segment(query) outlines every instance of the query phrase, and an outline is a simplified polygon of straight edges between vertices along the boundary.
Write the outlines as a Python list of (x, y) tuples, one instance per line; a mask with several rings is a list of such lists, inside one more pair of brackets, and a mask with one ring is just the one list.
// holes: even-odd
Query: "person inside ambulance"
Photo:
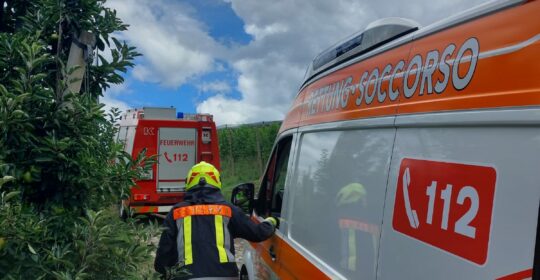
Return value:
[(341, 188), (336, 197), (336, 203), (339, 217), (338, 221), (340, 232), (340, 267), (352, 275), (359, 275), (352, 272), (361, 272), (362, 279), (373, 279), (375, 272), (376, 249), (376, 247), (379, 230), (377, 226), (369, 222), (369, 216), (364, 214), (367, 210), (367, 192), (365, 186), (359, 183), (350, 183)]
[(257, 224), (244, 214), (241, 209), (225, 201), (221, 191), (221, 184), (219, 171), (211, 164), (202, 161), (192, 167), (187, 176), (185, 200), (175, 205), (168, 214), (164, 222), (164, 230), (161, 236), (156, 254), (154, 268), (166, 279), (185, 279), (209, 277), (213, 279), (238, 279), (238, 270), (235, 262), (233, 238), (241, 238), (254, 242), (260, 242), (269, 238), (273, 235), (278, 224), (278, 220), (272, 217), (266, 218), (264, 222)]

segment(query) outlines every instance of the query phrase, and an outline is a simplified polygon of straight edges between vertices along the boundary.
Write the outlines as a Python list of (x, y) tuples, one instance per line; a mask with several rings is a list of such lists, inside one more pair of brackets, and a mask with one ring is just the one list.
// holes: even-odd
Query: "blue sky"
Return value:
[(118, 107), (122, 110), (147, 106), (175, 106), (177, 111), (211, 113), (218, 124), (236, 124), (275, 120), (283, 118), (296, 94), (308, 64), (318, 53), (351, 34), (363, 30), (366, 25), (375, 20), (386, 17), (405, 17), (415, 20), (424, 26), (454, 14), (483, 2), (483, 0), (414, 0), (406, 1), (394, 0), (364, 1), (346, 0), (171, 0), (109, 0), (106, 5), (117, 10), (119, 17), (130, 26), (128, 31), (117, 34), (118, 38), (134, 45), (143, 56), (136, 59), (136, 66), (125, 75), (125, 83), (111, 87), (101, 100), (109, 107)]
[[(237, 99), (240, 97), (240, 93), (235, 89), (235, 77), (238, 75), (230, 68), (223, 63), (225, 70), (206, 74), (199, 77), (195, 77), (187, 83), (182, 84), (177, 87), (166, 87), (154, 82), (149, 82), (141, 81), (132, 77), (132, 73), (128, 72), (124, 77), (129, 87), (124, 94), (118, 96), (117, 100), (128, 104), (132, 107), (140, 108), (145, 106), (150, 107), (167, 107), (174, 106), (179, 112), (196, 113), (196, 105), (212, 96), (216, 90), (215, 87), (212, 92), (200, 86), (213, 81), (226, 81), (231, 86), (227, 95)], [(137, 58), (136, 63), (145, 63), (144, 58)]]
[[(216, 81), (225, 81), (230, 87), (229, 96), (236, 99), (240, 98), (240, 94), (236, 89), (235, 81), (238, 74), (224, 61), (217, 61), (223, 67), (222, 71), (215, 71), (196, 77), (192, 77), (188, 83), (184, 83), (177, 86), (169, 87), (165, 87), (156, 82), (141, 81), (132, 77), (132, 73), (130, 70), (124, 77), (129, 87), (125, 94), (119, 95), (117, 100), (129, 105), (131, 107), (141, 107), (145, 106), (164, 107), (174, 106), (178, 111), (192, 113), (196, 112), (196, 105), (210, 97), (217, 90), (212, 88), (212, 92), (201, 86)], [(192, 8), (191, 15), (206, 26), (208, 34), (216, 40), (227, 46), (242, 45), (248, 44), (252, 39), (250, 35), (244, 32), (243, 26), (243, 22), (233, 11), (230, 4), (223, 1), (208, 0), (192, 1), (183, 1), (176, 1)], [(144, 56), (136, 58), (135, 64), (143, 64), (147, 62)], [(160, 10), (155, 13), (159, 14)]]

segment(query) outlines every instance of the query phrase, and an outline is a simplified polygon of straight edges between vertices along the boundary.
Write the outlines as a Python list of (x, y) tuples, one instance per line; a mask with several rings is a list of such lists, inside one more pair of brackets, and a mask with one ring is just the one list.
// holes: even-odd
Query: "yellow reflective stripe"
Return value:
[(185, 265), (188, 265), (193, 263), (192, 249), (192, 223), (191, 216), (188, 216), (184, 218), (184, 228), (183, 226), (184, 234), (184, 245)]
[(226, 251), (224, 247), (224, 243), (223, 222), (223, 216), (220, 215), (216, 215), (215, 218), (216, 241), (217, 251), (218, 249), (220, 263), (224, 263), (228, 262), (227, 255)]
[(356, 260), (357, 256), (356, 255), (356, 231), (353, 229), (348, 229), (349, 233), (348, 240), (349, 245), (348, 249), (349, 251), (348, 266), (349, 270), (354, 271), (356, 271)]

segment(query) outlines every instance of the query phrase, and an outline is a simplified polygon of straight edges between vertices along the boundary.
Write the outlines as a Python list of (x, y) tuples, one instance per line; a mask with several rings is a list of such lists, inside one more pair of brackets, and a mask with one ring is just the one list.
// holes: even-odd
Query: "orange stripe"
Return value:
[(277, 239), (279, 240), (278, 245), (282, 253), (280, 255), (280, 262), (282, 266), (282, 270), (280, 271), (279, 275), (281, 279), (298, 279), (300, 276), (305, 279), (331, 279), (320, 270), (312, 263), (303, 256), (295, 249), (282, 239), (278, 237)]
[(175, 220), (189, 216), (204, 215), (213, 215), (211, 216), (219, 215), (228, 217), (232, 217), (232, 210), (229, 206), (223, 205), (193, 205), (191, 206), (187, 206), (174, 209), (173, 214)]
[[(540, 59), (540, 42), (538, 41), (507, 53), (501, 53), (505, 48), (518, 45), (540, 34), (540, 21), (529, 21), (540, 13), (540, 1), (532, 1), (503, 11), (479, 18), (416, 40), (360, 62), (334, 72), (310, 84), (300, 92), (280, 128), (280, 132), (295, 127), (328, 122), (416, 113), (509, 107), (540, 106), (540, 79), (534, 78), (540, 76), (540, 69), (537, 64)], [(445, 89), (440, 93), (433, 92), (428, 95), (426, 86), (421, 96), (420, 89), (424, 78), (422, 72), (410, 75), (407, 80), (408, 86), (414, 83), (416, 75), (420, 76), (415, 91), (409, 99), (404, 96), (404, 77), (398, 75), (394, 76), (392, 88), (400, 91), (398, 97), (392, 101), (389, 96), (390, 78), (381, 82), (381, 92), (386, 92), (386, 96), (381, 104), (376, 95), (370, 104), (366, 105), (364, 92), (362, 103), (357, 106), (355, 101), (360, 95), (360, 90), (356, 88), (348, 94), (338, 95), (333, 100), (329, 92), (340, 87), (331, 87), (340, 84), (345, 88), (347, 78), (352, 77), (350, 87), (358, 85), (364, 73), (368, 73), (368, 78), (377, 69), (380, 79), (383, 75), (383, 70), (388, 64), (392, 67), (391, 73), (383, 76), (392, 76), (400, 61), (404, 62), (404, 68), (396, 73), (405, 72), (413, 57), (419, 54), (422, 58), (421, 62), (424, 67), (429, 51), (437, 50), (439, 54), (438, 62), (455, 59), (461, 46), (470, 38), (476, 39), (479, 45), (479, 55), (496, 50), (496, 55), (479, 58), (471, 80), (462, 90), (455, 89), (452, 80), (453, 74), (453, 62), (449, 69), (448, 82)], [(429, 76), (432, 86), (445, 79), (439, 68)], [(458, 77), (464, 77), (471, 66), (470, 62), (462, 61), (458, 69)], [(447, 46), (454, 44), (456, 49), (443, 61), (440, 57)], [(372, 83), (364, 87), (369, 94), (376, 92)], [(349, 98), (342, 108), (341, 98)], [(470, 50), (465, 52), (465, 57), (471, 54)], [(329, 90), (317, 91), (329, 86)], [(341, 89), (340, 93), (347, 92)]]
[(522, 271), (512, 274), (498, 278), (496, 279), (499, 280), (521, 280), (531, 278), (533, 274), (533, 270), (532, 269), (528, 269), (523, 271)]
[[(250, 243), (251, 246), (257, 251), (264, 261), (280, 279), (297, 279), (300, 277), (303, 279), (330, 279), (330, 278), (305, 257), (299, 253), (299, 252), (277, 235), (275, 235), (271, 238), (261, 243)], [(273, 262), (267, 250), (273, 245), (277, 254), (278, 260), (274, 261)], [(252, 220), (259, 224), (259, 221), (253, 216)]]

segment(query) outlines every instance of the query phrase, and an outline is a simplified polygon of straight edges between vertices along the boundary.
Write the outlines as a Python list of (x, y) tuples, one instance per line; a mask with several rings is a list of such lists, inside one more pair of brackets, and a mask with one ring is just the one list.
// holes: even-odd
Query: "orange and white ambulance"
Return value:
[(132, 187), (129, 199), (121, 202), (120, 215), (125, 218), (130, 207), (132, 212), (137, 214), (160, 213), (167, 213), (173, 205), (183, 200), (186, 177), (189, 170), (194, 164), (203, 160), (210, 163), (219, 168), (220, 164), (218, 138), (215, 124), (212, 115), (206, 114), (185, 114), (177, 111), (174, 107), (167, 108), (145, 107), (141, 109), (129, 109), (122, 115), (116, 140), (124, 143), (124, 150), (135, 159), (144, 148), (147, 156), (158, 155), (157, 163), (153, 165), (151, 172), (143, 179), (136, 182), (137, 186)]
[(259, 220), (271, 215), (280, 217), (281, 225), (272, 239), (258, 244), (247, 242), (241, 271), (243, 279), (421, 279), (540, 279), (539, 224), (540, 187), (540, 1), (498, 1), (485, 4), (421, 29), (410, 20), (388, 19), (371, 24), (362, 32), (320, 54), (310, 65), (304, 82), (282, 125), (256, 198), (251, 184), (243, 184), (233, 190), (233, 204), (243, 194), (249, 197), (252, 219)]

